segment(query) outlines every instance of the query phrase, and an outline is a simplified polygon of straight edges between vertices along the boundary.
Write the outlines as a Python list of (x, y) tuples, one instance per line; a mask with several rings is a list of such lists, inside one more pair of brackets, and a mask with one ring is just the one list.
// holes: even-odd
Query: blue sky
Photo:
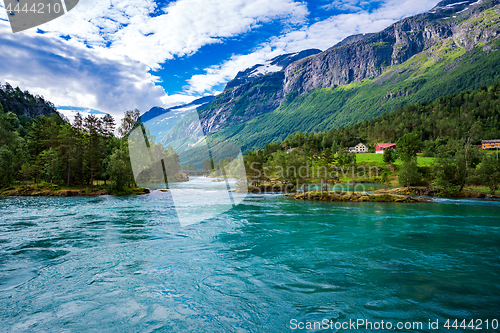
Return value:
[(437, 0), (394, 0), (372, 1), (342, 0), (312, 0), (306, 1), (284, 0), (179, 0), (175, 1), (133, 0), (80, 0), (79, 4), (66, 15), (36, 28), (15, 34), (10, 31), (5, 11), (0, 11), (0, 80), (41, 95), (60, 106), (73, 106), (102, 110), (120, 118), (125, 110), (138, 108), (143, 112), (154, 106), (168, 107), (210, 94), (217, 94), (240, 71), (279, 55), (314, 48), (325, 50), (349, 35), (379, 31), (402, 18), (427, 11), (437, 4)]

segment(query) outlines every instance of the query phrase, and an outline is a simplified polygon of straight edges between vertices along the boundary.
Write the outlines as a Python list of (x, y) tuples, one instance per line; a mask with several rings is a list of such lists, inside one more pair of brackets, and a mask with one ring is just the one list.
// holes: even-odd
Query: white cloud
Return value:
[[(134, 60), (139, 61), (154, 69), (159, 68), (161, 63), (176, 56), (180, 57), (193, 54), (205, 45), (223, 42), (227, 38), (243, 34), (260, 25), (275, 19), (282, 19), (292, 24), (303, 22), (308, 14), (306, 4), (292, 0), (179, 0), (162, 9), (158, 8), (156, 2), (149, 0), (122, 0), (118, 2), (95, 0), (81, 0), (77, 7), (64, 16), (40, 27), (51, 36), (70, 35), (73, 43), (86, 43), (102, 56), (112, 59), (119, 59), (124, 55)], [(150, 17), (156, 11), (160, 11), (161, 15)], [(37, 30), (31, 28), (31, 33)]]
[(0, 80), (28, 90), (34, 94), (43, 95), (56, 105), (67, 105), (87, 107), (107, 112), (117, 117), (121, 117), (124, 111), (135, 108), (145, 111), (155, 105), (170, 106), (177, 105), (181, 102), (188, 101), (193, 97), (179, 96), (168, 96), (162, 88), (154, 84), (155, 78), (149, 74), (147, 66), (139, 62), (130, 60), (116, 61), (96, 56), (92, 50), (80, 47), (69, 47), (65, 41), (41, 35), (14, 34), (5, 32), (8, 28), (5, 22), (0, 22)]

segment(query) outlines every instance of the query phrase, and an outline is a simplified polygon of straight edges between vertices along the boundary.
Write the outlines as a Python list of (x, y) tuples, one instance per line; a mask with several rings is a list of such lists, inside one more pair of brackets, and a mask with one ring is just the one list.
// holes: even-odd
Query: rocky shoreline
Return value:
[(141, 195), (150, 193), (149, 189), (143, 188), (134, 188), (121, 191), (111, 191), (103, 189), (97, 189), (92, 191), (88, 188), (84, 189), (58, 189), (54, 187), (20, 186), (22, 187), (0, 190), (0, 196), (12, 196), (35, 197), (86, 197), (108, 195)]
[[(439, 192), (431, 188), (427, 187), (402, 187), (404, 188), (385, 189), (374, 191), (374, 192), (379, 194), (400, 195), (412, 195), (434, 197), (438, 197), (440, 196)], [(500, 199), (500, 196), (483, 193), (479, 192), (469, 191), (463, 191), (461, 192), (457, 192), (445, 196), (452, 198), (468, 198), (491, 199)]]
[(313, 191), (315, 192), (298, 193), (300, 194), (292, 193), (285, 194), (286, 197), (292, 197), (297, 200), (321, 201), (338, 202), (389, 202), (407, 203), (430, 202), (434, 201), (428, 198), (416, 197), (393, 194), (369, 194), (365, 192), (345, 193), (327, 192)]

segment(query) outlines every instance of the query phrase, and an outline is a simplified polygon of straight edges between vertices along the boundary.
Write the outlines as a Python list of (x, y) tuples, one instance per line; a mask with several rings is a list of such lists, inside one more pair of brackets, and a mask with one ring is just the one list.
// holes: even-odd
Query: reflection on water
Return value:
[(0, 297), (3, 306), (0, 311), (0, 331), (70, 331), (129, 332), (158, 330), (168, 332), (275, 332), (290, 331), (289, 321), (293, 318), (302, 321), (340, 320), (361, 318), (390, 321), (412, 320), (417, 321), (482, 318), (497, 319), (500, 308), (500, 288), (497, 281), (500, 271), (500, 202), (473, 200), (443, 200), (430, 204), (354, 203), (297, 202), (278, 195), (249, 195), (243, 204), (213, 219), (184, 228), (180, 227), (167, 192), (154, 191), (150, 195), (131, 197), (69, 198), (0, 198)]

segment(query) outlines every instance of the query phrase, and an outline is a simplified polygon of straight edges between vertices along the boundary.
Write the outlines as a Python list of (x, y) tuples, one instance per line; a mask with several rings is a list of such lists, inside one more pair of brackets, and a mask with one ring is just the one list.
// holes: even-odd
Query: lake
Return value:
[(298, 323), (329, 321), (333, 323), (361, 319), (377, 322), (424, 322), (439, 320), (441, 331), (446, 320), (480, 319), (492, 321), (500, 319), (500, 201), (438, 199), (435, 203), (410, 204), (394, 203), (342, 203), (298, 201), (278, 195), (249, 195), (239, 206), (200, 223), (180, 227), (168, 193), (153, 191), (150, 195), (125, 197), (61, 198), (0, 198), (0, 301), (0, 332), (42, 331), (149, 332), (299, 332)]

